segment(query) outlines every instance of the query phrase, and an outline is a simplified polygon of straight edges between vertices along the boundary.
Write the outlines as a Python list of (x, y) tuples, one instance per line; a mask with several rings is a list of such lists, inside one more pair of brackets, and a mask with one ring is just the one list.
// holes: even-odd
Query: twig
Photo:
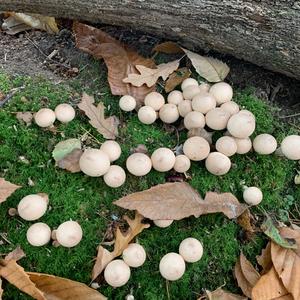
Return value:
[(9, 244), (12, 244), (7, 238), (5, 233), (0, 233), (0, 237)]
[(295, 114), (283, 116), (279, 116), (279, 118), (283, 119), (284, 118), (288, 118), (300, 116), (300, 113), (297, 113)]
[(3, 107), (4, 105), (5, 104), (11, 100), (11, 99), (14, 95), (16, 93), (20, 90), (24, 89), (24, 86), (20, 86), (22, 87), (14, 88), (6, 95), (6, 97), (1, 101), (0, 102), (0, 107)]

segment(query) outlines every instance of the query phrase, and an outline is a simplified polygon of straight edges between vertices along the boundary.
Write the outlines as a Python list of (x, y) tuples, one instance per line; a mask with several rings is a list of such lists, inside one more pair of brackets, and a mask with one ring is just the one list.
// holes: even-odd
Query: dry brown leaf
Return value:
[(130, 83), (135, 86), (139, 87), (145, 84), (149, 87), (151, 87), (155, 85), (157, 81), (161, 76), (164, 81), (169, 77), (170, 73), (171, 74), (176, 70), (177, 70), (179, 66), (180, 60), (175, 60), (175, 61), (159, 64), (155, 69), (144, 67), (146, 66), (141, 65), (137, 65), (135, 66), (137, 70), (138, 70), (140, 74), (132, 73), (134, 74), (128, 74), (128, 77), (123, 79), (123, 82), (128, 83)]
[(171, 74), (167, 80), (165, 84), (165, 89), (166, 93), (168, 93), (172, 91), (186, 79), (190, 77), (191, 73), (191, 72), (187, 67), (184, 67), (180, 68)]
[(82, 96), (81, 101), (78, 106), (85, 114), (89, 119), (89, 123), (95, 128), (96, 128), (99, 133), (103, 135), (104, 138), (109, 139), (115, 139), (118, 134), (118, 130), (119, 120), (116, 116), (112, 116), (107, 118), (106, 119), (104, 114), (105, 108), (104, 104), (101, 101), (96, 107), (94, 104), (94, 97), (89, 95), (84, 92)]
[(2, 300), (3, 291), (2, 286), (2, 280), (0, 277), (0, 300)]
[(32, 123), (33, 118), (33, 114), (30, 112), (17, 112), (16, 117), (20, 122), (25, 122), (27, 126), (30, 126)]
[(164, 53), (169, 54), (175, 54), (184, 52), (181, 47), (176, 44), (175, 42), (167, 41), (168, 42), (164, 42), (157, 45), (152, 49), (152, 51)]
[(271, 243), (269, 242), (266, 247), (267, 248), (263, 249), (261, 255), (257, 256), (256, 259), (258, 263), (263, 269), (261, 273), (262, 274), (264, 274), (268, 272), (271, 268), (273, 266), (271, 258)]
[(237, 219), (237, 223), (246, 231), (251, 232), (249, 233), (254, 233), (255, 231), (255, 229), (251, 222), (251, 221), (253, 218), (251, 214), (249, 209), (246, 209)]
[(98, 252), (96, 260), (94, 267), (92, 271), (92, 280), (95, 280), (101, 273), (109, 262), (115, 258), (122, 254), (123, 251), (134, 238), (141, 232), (146, 228), (150, 226), (149, 224), (143, 224), (142, 221), (144, 217), (136, 212), (134, 220), (129, 218), (130, 217), (124, 216), (124, 218), (127, 222), (129, 226), (128, 230), (123, 234), (118, 226), (116, 230), (115, 239), (114, 249), (111, 253), (100, 245), (98, 248)]
[(0, 178), (0, 203), (4, 202), (8, 197), (18, 189), (22, 186), (20, 186), (16, 185), (11, 183), (7, 181), (3, 178)]
[(23, 250), (22, 250), (20, 246), (19, 246), (11, 252), (6, 255), (5, 258), (6, 261), (13, 260), (17, 261), (21, 259), (26, 256), (26, 255)]
[(137, 101), (139, 107), (144, 103), (144, 99), (147, 94), (154, 91), (154, 87), (148, 87), (144, 85), (140, 87), (136, 87), (130, 84), (123, 82), (123, 79), (134, 73), (139, 74), (135, 66), (138, 65), (142, 65), (149, 68), (154, 68), (155, 66), (154, 62), (150, 59), (146, 59), (133, 50), (125, 46), (101, 30), (81, 23), (75, 22), (73, 27), (76, 40), (76, 46), (80, 49), (92, 55), (96, 58), (99, 59), (103, 58), (108, 68), (108, 80), (112, 94), (115, 95), (126, 95), (128, 94), (134, 97)]
[(124, 197), (114, 202), (116, 205), (126, 209), (135, 210), (147, 218), (154, 220), (162, 219), (171, 220), (179, 220), (191, 216), (199, 217), (201, 215), (205, 214), (221, 212), (231, 219), (237, 217), (246, 209), (245, 205), (240, 203), (232, 194), (228, 193), (219, 194), (211, 192), (207, 193), (203, 201), (198, 192), (185, 182), (176, 182), (174, 183), (167, 183), (155, 186), (147, 190), (141, 192), (137, 192)]
[(222, 289), (223, 288), (218, 288), (218, 289), (212, 292), (211, 292), (207, 290), (206, 289), (206, 293), (208, 300), (247, 300), (247, 297), (246, 297), (239, 295), (231, 293)]
[(57, 164), (59, 168), (64, 169), (71, 172), (72, 173), (80, 172), (81, 170), (79, 165), (79, 161), (81, 156), (83, 152), (81, 149), (74, 149), (71, 153), (67, 154), (64, 158), (58, 161)]

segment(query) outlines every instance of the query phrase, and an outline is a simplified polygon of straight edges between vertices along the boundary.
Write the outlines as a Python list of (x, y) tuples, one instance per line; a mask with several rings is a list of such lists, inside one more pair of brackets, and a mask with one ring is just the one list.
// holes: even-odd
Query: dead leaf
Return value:
[(32, 123), (33, 118), (33, 114), (30, 112), (17, 112), (16, 117), (20, 122), (25, 122), (27, 126), (30, 126)]
[(0, 203), (4, 202), (8, 197), (18, 189), (22, 187), (11, 183), (7, 181), (6, 182), (4, 178), (0, 178)]
[(203, 201), (198, 192), (185, 182), (176, 182), (174, 183), (167, 183), (158, 185), (144, 191), (131, 194), (120, 199), (114, 202), (114, 204), (123, 208), (132, 210), (136, 210), (141, 214), (147, 218), (154, 220), (164, 219), (169, 220), (179, 220), (191, 216), (199, 217), (201, 215), (205, 214), (221, 212), (231, 219), (239, 216), (247, 207), (239, 202), (232, 194), (228, 193), (219, 194), (211, 192), (207, 193)]
[(164, 81), (169, 77), (170, 73), (171, 74), (176, 70), (177, 70), (179, 66), (180, 60), (176, 60), (174, 61), (160, 64), (154, 69), (148, 68), (142, 65), (137, 65), (135, 66), (137, 70), (138, 70), (140, 74), (132, 73), (134, 74), (128, 74), (128, 77), (123, 79), (123, 82), (128, 83), (130, 83), (135, 86), (139, 87), (145, 84), (149, 87), (151, 87), (155, 85), (157, 81), (161, 76)]
[(208, 300), (247, 300), (247, 297), (246, 297), (239, 295), (231, 293), (222, 289), (223, 288), (218, 288), (218, 289), (212, 292), (211, 292), (207, 290), (205, 291), (207, 296)]
[(19, 246), (11, 252), (6, 255), (5, 260), (8, 261), (12, 260), (17, 261), (21, 259), (26, 256), (26, 255), (23, 250), (22, 250), (20, 246)]
[(183, 52), (182, 48), (175, 43), (176, 42), (166, 41), (168, 42), (164, 42), (157, 45), (152, 49), (152, 51), (164, 53), (169, 54), (174, 54), (181, 53)]
[(94, 104), (94, 97), (89, 95), (84, 92), (81, 101), (77, 106), (84, 112), (86, 116), (90, 119), (89, 122), (104, 138), (109, 139), (115, 139), (118, 134), (118, 130), (119, 120), (116, 116), (112, 116), (107, 118), (105, 118), (104, 112), (105, 108), (104, 104), (100, 101), (96, 108)]
[(57, 162), (63, 159), (66, 155), (70, 153), (75, 149), (81, 149), (81, 142), (80, 140), (75, 138), (70, 138), (72, 139), (63, 140), (56, 144), (52, 152), (52, 156), (56, 162)]
[(254, 226), (253, 226), (251, 221), (253, 218), (251, 214), (249, 209), (246, 209), (237, 219), (237, 223), (246, 231), (254, 234), (255, 230)]
[(0, 277), (0, 300), (2, 300), (3, 291), (2, 286), (2, 280)]
[(273, 266), (271, 258), (271, 243), (269, 242), (266, 247), (267, 248), (263, 249), (261, 255), (257, 256), (256, 259), (258, 263), (263, 269), (261, 273), (262, 274), (264, 274), (268, 272), (271, 268)]
[(166, 93), (168, 93), (172, 91), (186, 79), (190, 77), (191, 73), (191, 71), (186, 67), (182, 67), (177, 70), (170, 75), (165, 84), (165, 89)]
[(141, 56), (137, 52), (122, 44), (101, 30), (81, 23), (75, 22), (73, 27), (76, 40), (76, 45), (79, 49), (88, 53), (99, 59), (103, 58), (108, 68), (108, 80), (112, 94), (115, 95), (131, 95), (136, 99), (139, 107), (144, 103), (144, 99), (147, 94), (155, 90), (155, 88), (144, 85), (140, 87), (136, 87), (130, 84), (122, 82), (130, 74), (139, 73), (135, 67), (137, 65), (142, 65), (149, 68), (154, 68), (155, 64), (151, 59), (147, 59)]
[(80, 172), (81, 170), (79, 165), (79, 161), (81, 156), (83, 152), (81, 149), (74, 149), (71, 153), (67, 154), (64, 158), (58, 161), (57, 162), (58, 167), (62, 169), (64, 169), (71, 172), (72, 173)]
[(129, 226), (128, 230), (123, 234), (118, 226), (116, 230), (114, 249), (111, 253), (100, 245), (98, 248), (98, 252), (95, 264), (92, 273), (92, 280), (95, 280), (101, 273), (109, 262), (115, 258), (122, 254), (123, 251), (134, 238), (141, 232), (146, 228), (150, 226), (149, 224), (143, 224), (142, 221), (144, 217), (136, 212), (134, 220), (129, 218), (130, 217), (124, 216), (124, 218), (127, 222)]

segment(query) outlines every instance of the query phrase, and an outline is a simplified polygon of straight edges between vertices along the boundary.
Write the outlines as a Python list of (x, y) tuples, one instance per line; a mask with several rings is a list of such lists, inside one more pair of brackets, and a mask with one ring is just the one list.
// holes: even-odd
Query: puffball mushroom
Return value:
[(233, 101), (229, 101), (224, 103), (219, 107), (222, 109), (230, 113), (230, 115), (233, 115), (239, 112), (239, 107), (237, 103)]
[(166, 103), (168, 104), (164, 104), (159, 111), (159, 116), (160, 118), (163, 122), (168, 124), (173, 123), (178, 120), (179, 116), (179, 114), (177, 106), (174, 104)]
[(155, 220), (153, 221), (156, 226), (161, 228), (165, 228), (169, 226), (173, 223), (173, 220)]
[(103, 178), (105, 183), (109, 186), (113, 188), (115, 188), (119, 187), (125, 183), (126, 178), (126, 174), (122, 167), (115, 165), (111, 165), (108, 171), (104, 176)]
[(300, 136), (298, 135), (290, 135), (283, 139), (280, 149), (283, 155), (287, 158), (291, 160), (300, 160)]
[(216, 141), (216, 150), (221, 153), (222, 153), (228, 157), (229, 157), (235, 154), (237, 150), (237, 146), (234, 138), (233, 138), (229, 136), (223, 136)]
[(203, 247), (200, 241), (194, 238), (185, 238), (180, 244), (179, 249), (179, 253), (183, 258), (186, 262), (192, 263), (196, 262), (200, 260), (203, 254)]
[(252, 143), (250, 137), (242, 139), (238, 138), (234, 138), (235, 141), (237, 146), (237, 149), (236, 153), (239, 154), (244, 154), (248, 153), (251, 149), (252, 147)]
[(243, 193), (243, 198), (245, 202), (249, 205), (254, 206), (252, 205), (257, 205), (262, 201), (263, 197), (262, 191), (259, 188), (255, 187), (246, 187)]
[(139, 267), (143, 265), (146, 259), (146, 253), (143, 247), (139, 244), (135, 243), (132, 243), (128, 245), (128, 246), (123, 252), (122, 257), (124, 261), (129, 267), (133, 267), (135, 268)]
[(119, 101), (119, 106), (121, 109), (122, 110), (128, 112), (133, 111), (136, 107), (136, 99), (130, 95), (125, 95), (121, 97)]
[(256, 136), (254, 140), (253, 141), (253, 147), (256, 152), (260, 154), (266, 155), (275, 152), (275, 151), (277, 147), (277, 142), (275, 138), (272, 135), (268, 134), (261, 134), (257, 136)]
[(159, 111), (164, 104), (165, 104), (165, 100), (163, 96), (160, 93), (156, 92), (152, 92), (148, 94), (147, 94), (144, 100), (144, 102), (145, 106), (149, 106), (153, 108), (155, 111)]
[(35, 123), (40, 127), (47, 127), (52, 126), (55, 121), (56, 117), (54, 111), (48, 108), (43, 108), (39, 110), (34, 116)]
[(208, 113), (208, 112), (216, 107), (216, 101), (214, 97), (210, 94), (206, 92), (201, 92), (193, 97), (192, 100), (192, 107), (194, 111), (196, 111), (200, 112), (204, 114)]
[(184, 118), (184, 124), (185, 128), (189, 130), (195, 128), (204, 128), (205, 124), (205, 118), (203, 114), (201, 112), (197, 111), (190, 111)]
[(206, 159), (205, 164), (207, 170), (211, 173), (215, 175), (222, 175), (227, 174), (231, 167), (231, 162), (229, 158), (223, 154), (218, 152), (211, 152)]
[(210, 86), (211, 88), (210, 84), (204, 82), (200, 84), (199, 87), (201, 92), (209, 92)]
[(231, 116), (227, 124), (227, 128), (229, 132), (233, 137), (240, 138), (246, 138), (248, 137), (254, 132), (255, 128), (255, 118), (249, 114), (244, 112), (240, 112), (236, 114)]
[(190, 85), (183, 89), (183, 98), (186, 100), (192, 100), (193, 97), (198, 94), (201, 93), (201, 90), (199, 86), (194, 85)]
[(183, 96), (182, 92), (177, 90), (174, 90), (168, 94), (167, 101), (168, 103), (177, 105), (184, 100), (183, 97)]
[(94, 177), (98, 177), (103, 175), (109, 170), (110, 164), (110, 160), (108, 155), (103, 151), (99, 149), (86, 149), (80, 158), (79, 163), (80, 168), (82, 172), (89, 176)]
[(154, 151), (151, 157), (152, 165), (154, 169), (160, 172), (164, 172), (168, 171), (172, 169), (175, 163), (175, 156), (173, 152), (170, 149), (161, 147), (163, 148), (159, 148)]
[(104, 277), (106, 281), (110, 286), (115, 287), (120, 287), (126, 284), (130, 278), (131, 272), (129, 267), (124, 261), (120, 259), (118, 259), (111, 261), (106, 267), (104, 273)]
[(230, 113), (220, 108), (214, 108), (207, 113), (205, 117), (206, 125), (212, 129), (215, 130), (222, 130), (226, 128), (228, 121), (230, 117)]
[(37, 194), (30, 194), (21, 199), (21, 200), (18, 205), (17, 210), (20, 217), (25, 220), (29, 221), (33, 221), (38, 219), (44, 215), (47, 209), (47, 204), (48, 206), (47, 200), (41, 196)]
[(206, 158), (209, 154), (210, 150), (210, 146), (208, 142), (203, 138), (201, 137), (196, 136), (188, 138), (184, 143), (183, 146), (183, 153), (191, 160), (196, 161), (200, 161)]
[(191, 86), (197, 86), (199, 85), (197, 81), (198, 80), (196, 80), (192, 78), (188, 78), (184, 80), (181, 85), (181, 90), (184, 90), (186, 87)]
[(192, 111), (192, 102), (189, 100), (185, 100), (181, 102), (178, 105), (178, 110), (179, 114), (181, 117), (185, 117), (188, 113)]
[(115, 141), (111, 140), (107, 140), (109, 141), (106, 141), (101, 145), (100, 150), (106, 153), (108, 156), (110, 160), (110, 162), (116, 161), (120, 156), (121, 154), (121, 148), (119, 144)]
[(175, 161), (174, 167), (173, 167), (176, 172), (183, 173), (189, 170), (189, 169), (191, 165), (190, 159), (185, 155), (181, 154), (183, 155), (180, 155), (176, 156)]
[(81, 226), (75, 221), (67, 221), (59, 225), (59, 226), (56, 231), (56, 239), (57, 241), (61, 246), (70, 248), (75, 246), (79, 244), (82, 238), (83, 233), (82, 230)]
[(60, 104), (57, 106), (56, 107), (54, 112), (55, 112), (56, 119), (63, 123), (67, 123), (71, 121), (75, 118), (75, 112), (74, 108), (70, 105), (66, 103), (62, 103), (64, 104)]
[(152, 165), (151, 159), (145, 154), (143, 153), (133, 153), (127, 158), (126, 163), (127, 170), (132, 174), (136, 176), (143, 176), (147, 174), (151, 171)]
[(231, 100), (233, 96), (233, 92), (232, 87), (227, 83), (223, 82), (219, 82), (214, 84), (213, 84), (210, 89), (209, 92), (211, 94), (215, 97), (217, 104), (217, 105), (221, 105), (223, 103), (227, 102)]
[(181, 255), (172, 252), (163, 256), (161, 260), (160, 259), (159, 269), (162, 276), (163, 277), (168, 280), (173, 281), (180, 279), (183, 275), (185, 271), (185, 264), (184, 260)]
[(144, 106), (140, 108), (138, 112), (138, 119), (139, 119), (141, 123), (149, 125), (155, 122), (157, 117), (156, 111), (150, 106)]
[(41, 246), (45, 245), (50, 242), (51, 236), (51, 230), (49, 226), (47, 224), (39, 222), (32, 225), (28, 228), (26, 236), (27, 237), (27, 241), (33, 246)]

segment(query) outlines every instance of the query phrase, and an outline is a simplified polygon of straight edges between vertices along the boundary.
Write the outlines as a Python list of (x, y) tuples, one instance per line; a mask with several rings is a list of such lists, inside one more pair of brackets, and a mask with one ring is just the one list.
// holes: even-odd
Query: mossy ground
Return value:
[[(156, 184), (165, 182), (166, 175), (153, 171), (142, 179), (129, 175), (125, 185), (117, 189), (111, 189), (105, 185), (102, 178), (90, 178), (81, 173), (71, 174), (55, 167), (51, 152), (56, 143), (67, 138), (78, 138), (88, 132), (102, 143), (103, 139), (89, 124), (85, 116), (78, 113), (76, 119), (67, 125), (57, 123), (58, 134), (40, 128), (33, 124), (28, 127), (16, 120), (15, 111), (36, 111), (43, 106), (54, 108), (58, 104), (64, 102), (77, 103), (80, 98), (80, 94), (84, 91), (95, 95), (97, 101), (101, 100), (107, 105), (109, 114), (116, 114), (122, 121), (119, 139), (123, 152), (117, 163), (124, 167), (130, 149), (144, 143), (150, 151), (161, 146), (174, 147), (177, 142), (176, 135), (163, 130), (162, 123), (158, 122), (154, 125), (147, 126), (140, 123), (135, 113), (125, 113), (119, 110), (117, 102), (118, 97), (111, 96), (104, 71), (99, 75), (98, 62), (84, 71), (77, 79), (72, 80), (67, 84), (54, 84), (40, 78), (12, 77), (0, 72), (0, 90), (6, 94), (14, 87), (24, 86), (24, 89), (18, 91), (0, 112), (0, 176), (24, 187), (15, 192), (7, 201), (0, 206), (0, 232), (5, 232), (11, 244), (0, 246), (0, 253), (6, 253), (20, 245), (28, 255), (19, 262), (26, 270), (53, 274), (90, 284), (90, 275), (97, 246), (102, 240), (107, 227), (115, 217), (120, 217), (126, 212), (112, 205), (112, 201), (129, 193), (146, 189)], [(104, 283), (99, 290), (110, 299), (124, 299), (126, 295), (132, 293), (136, 299), (154, 300), (161, 299), (194, 299), (206, 289), (212, 290), (224, 284), (230, 291), (237, 291), (232, 270), (241, 249), (252, 262), (266, 244), (266, 240), (262, 234), (258, 234), (250, 241), (245, 242), (241, 237), (241, 229), (236, 223), (220, 214), (198, 217), (175, 222), (165, 230), (153, 226), (140, 234), (137, 239), (146, 249), (148, 256), (146, 263), (140, 268), (133, 269), (130, 281), (123, 288), (113, 289)], [(294, 208), (300, 198), (300, 191), (292, 184), (297, 167), (296, 163), (272, 155), (264, 156), (251, 153), (242, 156), (238, 154), (232, 158), (233, 166), (229, 173), (221, 177), (213, 176), (206, 171), (203, 163), (193, 163), (189, 173), (191, 177), (190, 184), (203, 195), (208, 191), (232, 192), (241, 200), (243, 184), (261, 186), (264, 194), (263, 204), (250, 210), (261, 217), (267, 212), (286, 222), (288, 212)], [(20, 199), (26, 195), (40, 192), (49, 193), (50, 209), (39, 221), (47, 223), (52, 228), (69, 219), (78, 220), (83, 227), (84, 237), (79, 246), (70, 249), (49, 246), (37, 248), (30, 246), (26, 240), (26, 231), (30, 223), (15, 217), (9, 217), (7, 212), (10, 207), (15, 207)], [(190, 236), (200, 239), (203, 243), (205, 249), (203, 258), (199, 263), (188, 264), (186, 272), (180, 280), (168, 284), (158, 273), (159, 259), (168, 252), (177, 251), (180, 241)], [(257, 120), (256, 134), (267, 132), (275, 135), (279, 141), (286, 135), (297, 131), (281, 123), (274, 116), (274, 109), (252, 96), (250, 91), (241, 91), (235, 95), (235, 101), (253, 112)], [(4, 284), (4, 299), (28, 299), (9, 284)], [(34, 186), (28, 186), (28, 178), (35, 182)], [(180, 143), (184, 142), (185, 134), (181, 133)], [(21, 160), (19, 156), (24, 156), (28, 163)]]

